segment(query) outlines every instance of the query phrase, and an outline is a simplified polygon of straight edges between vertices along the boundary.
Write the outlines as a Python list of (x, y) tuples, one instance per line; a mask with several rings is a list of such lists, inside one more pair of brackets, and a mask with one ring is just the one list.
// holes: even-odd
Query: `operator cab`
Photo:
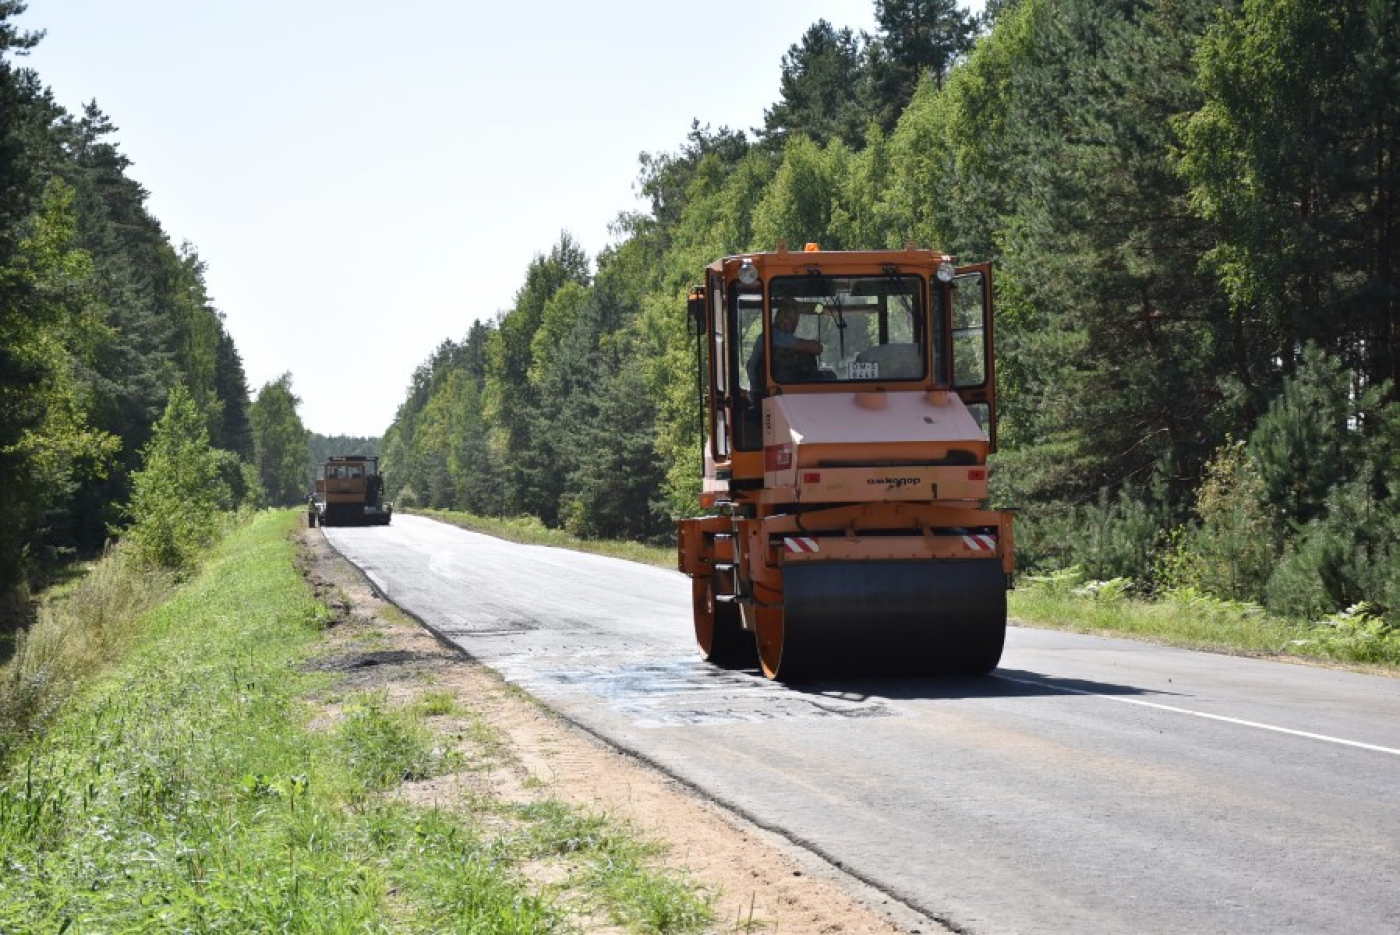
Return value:
[[(770, 387), (819, 382), (875, 384), (924, 380), (928, 375), (927, 289), (920, 277), (907, 275), (875, 276), (792, 276), (773, 279), (768, 288), (768, 316), (763, 316), (762, 293), (734, 293), (741, 356), (750, 363), (741, 376), (741, 388), (764, 396)], [(801, 347), (821, 346), (818, 352), (793, 350), (792, 342), (810, 342)]]
[(990, 362), (991, 282), (986, 265), (956, 268), (947, 256), (925, 250), (873, 253), (823, 252), (810, 246), (807, 251), (731, 256), (709, 267), (705, 285), (692, 291), (691, 318), (706, 339), (701, 342), (702, 393), (713, 395), (707, 404), (707, 491), (719, 492), (762, 471), (754, 459), (764, 448), (764, 402), (784, 395), (820, 393), (954, 392), (991, 442), (995, 444), (994, 392)]

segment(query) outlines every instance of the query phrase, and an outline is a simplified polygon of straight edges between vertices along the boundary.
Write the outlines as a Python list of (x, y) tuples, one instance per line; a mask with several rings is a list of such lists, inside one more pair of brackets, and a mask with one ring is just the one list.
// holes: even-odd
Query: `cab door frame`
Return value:
[[(984, 430), (987, 435), (991, 452), (996, 450), (997, 428), (993, 319), (994, 289), (990, 262), (956, 267), (952, 281), (943, 285), (945, 292), (944, 310), (947, 357), (947, 372), (943, 377), (973, 413), (985, 407)], [(972, 373), (959, 377), (959, 350), (961, 346), (965, 357), (974, 346), (976, 358)]]

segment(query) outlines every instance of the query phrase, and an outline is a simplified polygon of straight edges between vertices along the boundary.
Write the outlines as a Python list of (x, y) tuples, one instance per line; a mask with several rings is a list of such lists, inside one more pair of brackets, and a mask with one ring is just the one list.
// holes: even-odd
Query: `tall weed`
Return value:
[(348, 705), (345, 719), (339, 730), (340, 748), (351, 772), (361, 785), (364, 792), (384, 791), (407, 781), (419, 781), (451, 770), (456, 760), (435, 745), (435, 737), (415, 712), (391, 708), (383, 691), (361, 694)]
[(1301, 651), (1345, 661), (1386, 665), (1400, 665), (1400, 629), (1390, 625), (1375, 613), (1375, 608), (1363, 602), (1331, 615), (1314, 626), (1307, 637), (1295, 642), (1295, 646)]
[(131, 560), (130, 549), (120, 545), (108, 550), (81, 578), (44, 596), (37, 606), (33, 625), (15, 636), (13, 655), (0, 669), (0, 770), (4, 767), (12, 751), (28, 737), (43, 730), (48, 721), (79, 686), (117, 658), (129, 642), (140, 615), (166, 597), (175, 583), (170, 573), (153, 569)]

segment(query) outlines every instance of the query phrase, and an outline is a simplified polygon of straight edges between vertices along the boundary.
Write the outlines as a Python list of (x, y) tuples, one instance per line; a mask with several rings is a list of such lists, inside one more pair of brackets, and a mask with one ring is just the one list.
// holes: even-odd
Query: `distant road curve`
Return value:
[(724, 673), (701, 664), (692, 646), (688, 582), (677, 573), (591, 555), (508, 543), (404, 514), (391, 527), (326, 529), (327, 538), (395, 603), (562, 714), (936, 920), (970, 933), (1400, 933), (1400, 680), (1014, 627), (1000, 669), (984, 680), (851, 680), (790, 689), (750, 672)]

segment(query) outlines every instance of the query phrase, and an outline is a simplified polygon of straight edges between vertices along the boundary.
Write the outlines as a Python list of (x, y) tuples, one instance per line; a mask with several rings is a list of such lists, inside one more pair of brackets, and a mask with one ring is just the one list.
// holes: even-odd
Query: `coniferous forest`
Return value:
[(274, 406), (280, 392), (290, 397), (290, 376), (264, 387), (252, 402), (240, 354), (205, 288), (205, 264), (191, 245), (175, 245), (146, 207), (147, 191), (127, 173), (131, 164), (111, 139), (118, 127), (92, 102), (78, 116), (64, 110), (23, 58), (43, 37), (12, 25), (26, 6), (17, 0), (0, 0), (0, 497), (0, 635), (26, 621), (29, 595), (66, 564), (102, 550), (104, 544), (147, 519), (146, 533), (162, 529), (152, 553), (158, 564), (182, 561), (213, 520), (199, 512), (263, 503), (266, 489), (279, 504), (279, 469), (268, 455), (271, 438), (295, 438), (295, 501), (304, 497), (309, 478), (305, 431), (292, 406)]
[(701, 464), (693, 349), (684, 324), (685, 291), (718, 256), (818, 241), (824, 249), (900, 248), (907, 240), (996, 266), (1001, 427), (993, 480), (996, 503), (1018, 507), (1018, 565), (1027, 572), (1072, 569), (1092, 579), (1128, 578), (1144, 594), (1180, 591), (1260, 604), (1281, 616), (1310, 620), (1362, 602), (1394, 624), (1400, 617), (1400, 211), (1400, 7), (1389, 0), (1001, 0), (974, 20), (951, 0), (875, 0), (875, 36), (820, 21), (783, 56), (779, 94), (757, 129), (712, 128), (700, 114), (675, 152), (641, 154), (638, 187), (646, 209), (617, 217), (615, 243), (592, 258), (566, 233), (531, 263), (510, 307), (439, 346), (418, 369), (382, 447), (397, 502), (498, 516), (529, 516), (583, 536), (669, 540), (671, 517), (694, 512)]

